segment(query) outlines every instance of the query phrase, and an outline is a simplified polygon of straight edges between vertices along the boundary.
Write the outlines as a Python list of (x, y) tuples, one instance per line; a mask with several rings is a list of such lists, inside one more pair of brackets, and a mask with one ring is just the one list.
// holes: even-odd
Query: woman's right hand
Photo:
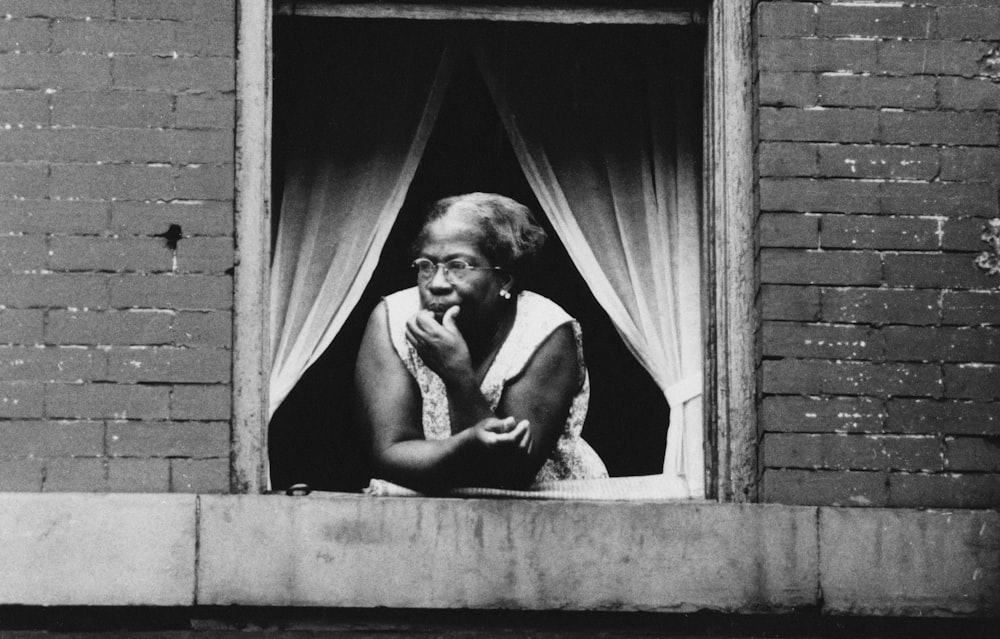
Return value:
[(485, 447), (498, 449), (503, 448), (516, 449), (526, 454), (530, 454), (533, 444), (530, 426), (527, 420), (516, 421), (513, 417), (502, 418), (489, 417), (480, 421), (471, 429), (476, 441)]

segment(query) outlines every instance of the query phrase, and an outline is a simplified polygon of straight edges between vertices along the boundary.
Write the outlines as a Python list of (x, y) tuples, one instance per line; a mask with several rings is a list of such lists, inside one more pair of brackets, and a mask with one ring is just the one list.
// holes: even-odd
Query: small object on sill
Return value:
[(307, 483), (298, 483), (288, 486), (284, 491), (287, 496), (298, 497), (307, 496), (312, 492), (312, 488)]

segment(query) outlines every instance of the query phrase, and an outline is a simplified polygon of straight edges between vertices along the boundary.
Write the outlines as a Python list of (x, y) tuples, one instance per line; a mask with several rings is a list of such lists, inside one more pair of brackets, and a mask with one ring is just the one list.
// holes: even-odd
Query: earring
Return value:
[(511, 299), (511, 294), (508, 290), (504, 289), (500, 289), (498, 293), (499, 296), (505, 300), (507, 300)]

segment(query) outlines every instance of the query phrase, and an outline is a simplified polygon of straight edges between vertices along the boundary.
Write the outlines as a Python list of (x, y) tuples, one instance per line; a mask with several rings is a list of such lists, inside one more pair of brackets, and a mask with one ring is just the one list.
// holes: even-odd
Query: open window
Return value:
[[(707, 386), (714, 400), (728, 393), (727, 406), (711, 405), (709, 442), (727, 438), (733, 406), (746, 399), (730, 392), (733, 367), (746, 367), (745, 349), (730, 349), (731, 330), (719, 331), (714, 323), (720, 299), (731, 304), (731, 281), (719, 282), (712, 270), (733, 262), (727, 247), (739, 244), (741, 256), (751, 245), (731, 234), (720, 252), (713, 227), (725, 221), (702, 212), (717, 209), (730, 194), (712, 173), (703, 198), (699, 180), (703, 166), (717, 166), (725, 138), (701, 100), (706, 85), (713, 108), (717, 103), (721, 62), (712, 51), (722, 45), (717, 22), (707, 43), (697, 10), (597, 11), (597, 21), (560, 9), (530, 9), (528, 22), (600, 22), (594, 25), (522, 24), (523, 10), (499, 10), (499, 20), (468, 19), (468, 10), (440, 5), (338, 5), (343, 18), (277, 17), (274, 28), (274, 189), (260, 194), (264, 203), (271, 194), (275, 214), (271, 230), (245, 218), (237, 222), (244, 233), (274, 238), (275, 268), (269, 278), (266, 263), (237, 272), (237, 307), (255, 296), (273, 311), (235, 330), (237, 342), (255, 337), (257, 321), (274, 334), (274, 349), (236, 349), (234, 458), (240, 490), (254, 485), (265, 467), (249, 453), (265, 447), (253, 428), (275, 409), (270, 429), (276, 484), (302, 480), (339, 489), (356, 487), (367, 474), (357, 441), (351, 443), (349, 374), (361, 325), (378, 296), (410, 284), (402, 266), (422, 207), (442, 195), (472, 190), (501, 191), (526, 203), (550, 223), (554, 249), (535, 287), (559, 301), (584, 322), (588, 364), (595, 381), (595, 399), (584, 435), (605, 456), (614, 474), (639, 474), (663, 470), (665, 440), (681, 430), (664, 426), (693, 411), (688, 446), (674, 447), (674, 465), (693, 454), (702, 464), (701, 354), (709, 353)], [(338, 126), (330, 114), (353, 109), (370, 123), (347, 129), (348, 142), (334, 147), (375, 170), (336, 173), (336, 183), (370, 187), (326, 190), (319, 201), (352, 192), (343, 211), (368, 209), (336, 236), (353, 243), (355, 257), (322, 267), (323, 276), (299, 279), (341, 288), (336, 304), (285, 304), (279, 297), (296, 294), (279, 264), (291, 185), (299, 178), (289, 169), (306, 145), (323, 148), (323, 126)], [(704, 332), (697, 320), (695, 364), (666, 375), (640, 343), (646, 322), (669, 314), (637, 311), (635, 297), (621, 292), (649, 279), (650, 267), (637, 268), (626, 250), (620, 271), (599, 262), (609, 254), (601, 240), (640, 237), (636, 216), (599, 215), (620, 205), (652, 191), (655, 211), (663, 199), (684, 200), (695, 215), (666, 222), (668, 234), (683, 224), (695, 251), (649, 250), (660, 273), (688, 273), (673, 286), (688, 287), (687, 303), (672, 302), (673, 314), (692, 311), (708, 320)], [(246, 369), (255, 352), (270, 375), (271, 405), (256, 410), (245, 390), (265, 383)], [(287, 331), (288, 307), (307, 316), (291, 322), (305, 327), (309, 315), (326, 314), (291, 358), (288, 347), (302, 331)], [(279, 3), (279, 14), (330, 14), (331, 4)], [(367, 153), (394, 136), (398, 153), (386, 178), (386, 163)], [(722, 452), (708, 456), (713, 484), (731, 480)], [(329, 245), (312, 221), (297, 232), (311, 244)], [(277, 297), (252, 288), (254, 273), (279, 284)], [(589, 117), (595, 136), (566, 134)], [(300, 265), (312, 259), (294, 242), (287, 252)], [(702, 134), (712, 141), (708, 160), (701, 162)], [(388, 86), (372, 81), (396, 76), (407, 81)], [(272, 138), (265, 135), (262, 158), (267, 166)], [(257, 114), (244, 106), (243, 132)], [(643, 138), (623, 129), (630, 126), (655, 134)], [(304, 464), (300, 453), (327, 452)], [(376, 20), (372, 17), (416, 17), (424, 20)], [(621, 402), (602, 405), (601, 392)], [(704, 280), (696, 274), (704, 261), (709, 265)], [(612, 382), (597, 390), (602, 371)], [(242, 209), (254, 194), (241, 191)], [(738, 215), (745, 215), (747, 198), (741, 197)], [(331, 408), (317, 420), (317, 405)], [(708, 82), (701, 64), (707, 50)], [(645, 216), (643, 225), (667, 219)], [(678, 179), (677, 168), (694, 179)], [(310, 132), (296, 142), (294, 131)], [(328, 82), (339, 72), (345, 81)]]

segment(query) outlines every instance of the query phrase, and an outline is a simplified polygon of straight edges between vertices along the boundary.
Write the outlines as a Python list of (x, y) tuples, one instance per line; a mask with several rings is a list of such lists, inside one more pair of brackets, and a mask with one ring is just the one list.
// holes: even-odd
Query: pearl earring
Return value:
[(508, 290), (504, 289), (501, 289), (498, 294), (499, 296), (505, 300), (507, 300), (511, 299), (511, 294)]

